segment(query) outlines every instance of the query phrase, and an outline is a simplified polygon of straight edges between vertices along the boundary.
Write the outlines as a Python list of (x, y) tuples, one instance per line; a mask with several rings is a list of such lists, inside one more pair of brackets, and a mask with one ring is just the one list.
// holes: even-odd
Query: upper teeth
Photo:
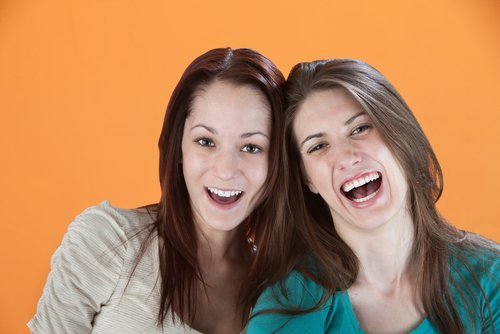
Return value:
[(351, 181), (347, 182), (341, 187), (344, 192), (348, 192), (354, 188), (356, 188), (364, 185), (369, 182), (373, 181), (379, 178), (380, 176), (378, 172), (373, 172), (361, 177)]
[(239, 195), (243, 192), (242, 191), (236, 190), (226, 191), (215, 188), (208, 187), (208, 189), (210, 192), (222, 197), (229, 197), (237, 195)]

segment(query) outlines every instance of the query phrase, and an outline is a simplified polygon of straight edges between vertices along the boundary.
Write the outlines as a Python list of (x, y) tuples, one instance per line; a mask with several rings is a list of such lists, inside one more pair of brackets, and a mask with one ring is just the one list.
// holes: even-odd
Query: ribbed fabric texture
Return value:
[(91, 333), (97, 334), (168, 333), (200, 333), (177, 320), (174, 325), (169, 315), (162, 330), (157, 323), (159, 308), (159, 265), (157, 237), (153, 239), (132, 276), (131, 275), (141, 243), (147, 235), (145, 228), (155, 220), (146, 210), (126, 210), (114, 208), (106, 201), (97, 206), (89, 208), (79, 215), (70, 226), (61, 244), (54, 254), (51, 261), (51, 270), (37, 307), (37, 313), (27, 325), (33, 333), (55, 334), (62, 333), (66, 334)]

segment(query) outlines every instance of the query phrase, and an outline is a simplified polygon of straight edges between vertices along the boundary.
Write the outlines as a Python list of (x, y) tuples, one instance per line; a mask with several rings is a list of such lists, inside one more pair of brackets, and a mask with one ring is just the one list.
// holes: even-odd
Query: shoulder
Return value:
[(90, 229), (95, 228), (101, 229), (104, 231), (111, 229), (127, 234), (132, 233), (136, 230), (139, 230), (151, 224), (155, 219), (154, 214), (145, 209), (125, 209), (114, 207), (109, 202), (105, 201), (98, 205), (90, 207), (85, 210), (75, 218), (74, 222), (70, 225), (70, 229), (76, 225), (84, 225)]
[(325, 290), (322, 286), (294, 270), (286, 279), (271, 286), (265, 290), (259, 298), (252, 312), (252, 316), (247, 328), (247, 333), (251, 334), (276, 332), (283, 333), (309, 333), (324, 332), (328, 325), (330, 309), (333, 297), (324, 296)]
[(129, 239), (143, 231), (154, 222), (154, 216), (144, 209), (134, 209), (132, 210), (113, 207), (109, 202), (105, 201), (96, 206), (89, 207), (76, 217), (73, 222), (69, 225), (67, 233), (64, 238), (63, 242), (84, 243), (89, 239), (94, 241), (94, 248), (102, 243), (102, 247), (108, 244), (114, 244), (119, 247), (126, 247)]
[(454, 297), (454, 300), (464, 321), (470, 326), (478, 326), (482, 328), (484, 332), (489, 332), (490, 329), (500, 326), (500, 287), (499, 280), (500, 264), (499, 249), (498, 245), (492, 242), (484, 245), (457, 245), (451, 246), (450, 253), (450, 291)]
[(483, 281), (493, 277), (497, 281), (498, 272), (500, 264), (500, 249), (498, 244), (492, 242), (487, 245), (452, 245), (450, 248), (450, 257), (449, 262), (451, 275), (453, 279), (458, 279), (461, 277), (468, 278), (473, 275), (480, 281)]
[(325, 289), (320, 285), (298, 272), (294, 271), (283, 281), (276, 283), (265, 290), (259, 299), (261, 305), (269, 303), (274, 307), (281, 306), (286, 309), (306, 309), (315, 306), (317, 302), (319, 302)]
[(108, 304), (122, 275), (127, 275), (127, 270), (124, 271), (124, 262), (134, 260), (135, 249), (141, 241), (133, 236), (138, 234), (155, 220), (143, 210), (127, 210), (114, 208), (107, 201), (87, 209), (77, 216), (69, 226), (61, 244), (52, 257), (51, 268), (42, 296), (38, 303), (37, 312), (28, 325), (34, 332), (47, 333), (69, 333), (90, 332), (94, 324), (94, 316), (102, 311), (104, 305)]

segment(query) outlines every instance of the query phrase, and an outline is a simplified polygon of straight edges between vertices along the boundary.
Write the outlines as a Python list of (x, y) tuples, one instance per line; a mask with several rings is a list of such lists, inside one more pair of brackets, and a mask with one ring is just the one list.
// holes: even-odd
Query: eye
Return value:
[(245, 145), (242, 149), (243, 152), (252, 153), (250, 154), (255, 154), (261, 152), (262, 150), (259, 146), (251, 144), (247, 144), (249, 145)]
[(199, 145), (203, 147), (213, 147), (215, 146), (214, 142), (210, 139), (206, 138), (199, 138), (194, 141)]
[(367, 131), (368, 130), (372, 128), (372, 126), (368, 124), (364, 124), (356, 127), (352, 130), (351, 135), (355, 135), (360, 134)]
[(316, 151), (318, 151), (322, 149), (328, 145), (325, 143), (318, 143), (320, 144), (316, 144), (309, 148), (307, 151), (308, 154), (312, 153)]

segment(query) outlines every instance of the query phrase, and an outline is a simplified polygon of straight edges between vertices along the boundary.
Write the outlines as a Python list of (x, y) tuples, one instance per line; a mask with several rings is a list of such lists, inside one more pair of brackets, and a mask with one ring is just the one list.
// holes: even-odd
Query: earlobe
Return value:
[(312, 193), (317, 194), (319, 194), (319, 192), (312, 182), (311, 181), (305, 169), (303, 164), (301, 164), (301, 170), (302, 178), (304, 183)]
[(319, 194), (319, 191), (317, 189), (312, 183), (308, 182), (307, 185), (310, 191), (315, 194)]
[(306, 176), (305, 183), (311, 192), (315, 194), (319, 194), (319, 192), (318, 190), (314, 185), (309, 178), (309, 177)]

